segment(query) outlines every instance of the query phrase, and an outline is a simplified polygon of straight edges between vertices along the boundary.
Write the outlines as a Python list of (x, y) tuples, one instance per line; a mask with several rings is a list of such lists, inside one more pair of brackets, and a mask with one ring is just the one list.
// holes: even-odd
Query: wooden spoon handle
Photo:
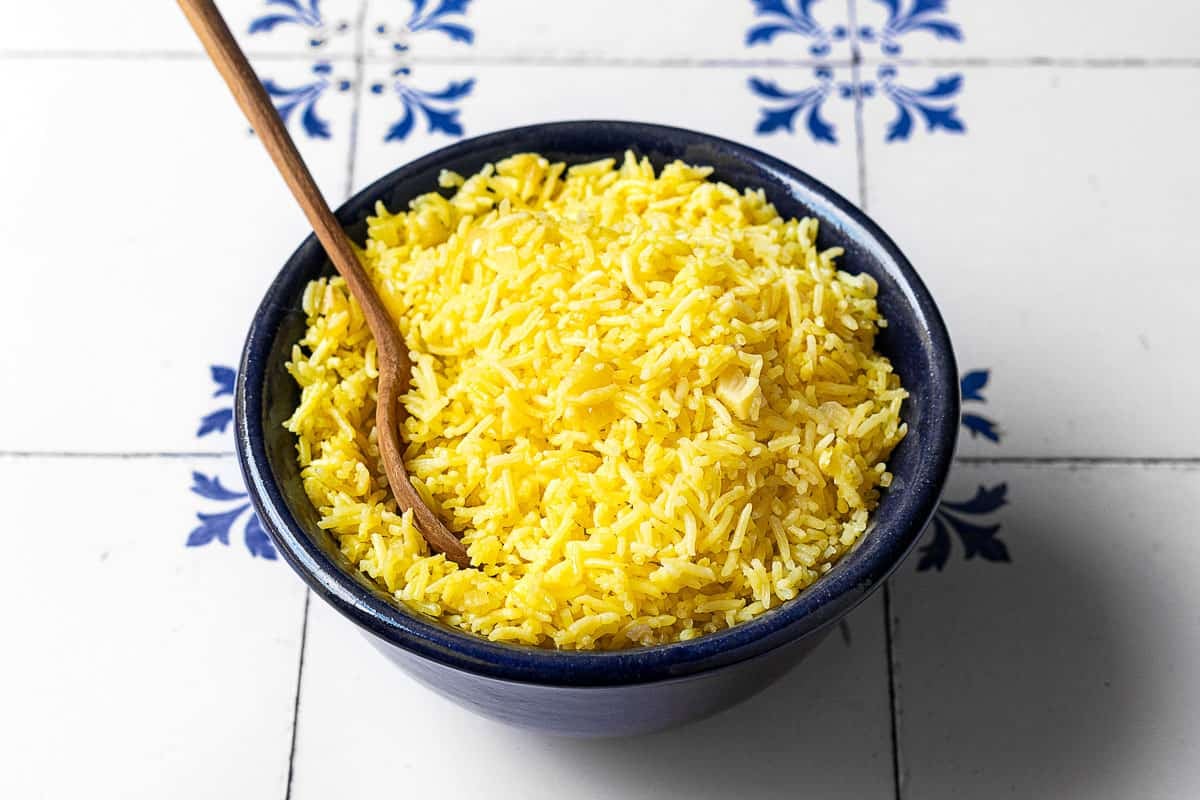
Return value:
[(412, 486), (403, 463), (399, 435), (400, 395), (406, 388), (411, 370), (407, 350), (397, 329), (356, 255), (349, 240), (324, 199), (265, 90), (212, 0), (178, 0), (178, 3), (311, 224), (319, 241), (362, 309), (378, 348), (380, 378), (377, 396), (377, 432), (380, 451), (397, 505), (402, 509), (412, 509), (419, 530), (430, 545), (463, 567), (471, 565), (464, 545), (437, 519)]
[[(302, 209), (326, 252), (369, 318), (388, 319), (387, 313), (356, 256), (348, 238), (329, 207), (256, 74), (212, 0), (178, 0), (179, 5)], [(389, 346), (388, 341), (378, 341), (381, 349)]]

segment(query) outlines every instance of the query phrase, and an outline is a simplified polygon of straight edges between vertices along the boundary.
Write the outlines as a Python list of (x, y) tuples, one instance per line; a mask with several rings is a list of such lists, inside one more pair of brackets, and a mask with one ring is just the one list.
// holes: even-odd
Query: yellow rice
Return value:
[(288, 366), (303, 392), (287, 427), (295, 433), (305, 489), (347, 559), (409, 608), (493, 640), (577, 649), (614, 648), (686, 640), (750, 619), (798, 595), (859, 541), (889, 476), (884, 460), (907, 430), (898, 417), (905, 392), (887, 359), (874, 352), (874, 337), (881, 326), (874, 279), (836, 270), (840, 248), (816, 250), (816, 220), (783, 220), (762, 194), (707, 180), (711, 170), (675, 162), (659, 172), (627, 153), (619, 167), (613, 159), (567, 167), (533, 154), (516, 155), (467, 178), (445, 172), (440, 183), (454, 195), (426, 194), (398, 214), (377, 205), (362, 258), (412, 352), (413, 368), (403, 435), (412, 482), (452, 530), (461, 533), (475, 568), (464, 570), (429, 550), (407, 513), (398, 514), (381, 465), (374, 427), (376, 351), (362, 315), (340, 278), (314, 280), (303, 297), (309, 327)]

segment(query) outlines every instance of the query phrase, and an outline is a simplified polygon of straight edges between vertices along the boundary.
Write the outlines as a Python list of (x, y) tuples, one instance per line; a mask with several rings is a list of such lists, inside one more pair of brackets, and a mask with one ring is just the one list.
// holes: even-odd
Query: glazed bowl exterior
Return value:
[(621, 155), (627, 149), (649, 158), (657, 169), (676, 159), (714, 168), (713, 178), (738, 187), (762, 188), (783, 217), (813, 216), (820, 221), (819, 247), (843, 246), (840, 269), (871, 274), (879, 284), (878, 305), (889, 323), (877, 339), (877, 349), (890, 358), (910, 395), (901, 412), (910, 431), (888, 460), (895, 479), (871, 519), (867, 534), (831, 571), (793, 599), (747, 623), (687, 642), (610, 652), (559, 651), (487, 641), (402, 608), (343, 558), (331, 537), (317, 527), (318, 515), (302, 489), (293, 435), (282, 426), (298, 403), (299, 391), (284, 366), (306, 326), (300, 300), (307, 283), (334, 270), (311, 234), (288, 260), (268, 290), (249, 331), (238, 375), (235, 406), (237, 452), (255, 508), (278, 549), (316, 595), (362, 629), (387, 656), (420, 682), (481, 714), (523, 727), (567, 735), (624, 735), (662, 728), (716, 712), (764, 688), (813, 649), (829, 627), (879, 587), (912, 548), (936, 507), (952, 460), (959, 423), (959, 391), (955, 361), (943, 320), (920, 278), (889, 238), (855, 206), (795, 167), (737, 143), (687, 130), (631, 122), (582, 121), (533, 125), (464, 140), (401, 167), (352, 197), (336, 213), (353, 240), (364, 242), (367, 217), (380, 200), (391, 210), (403, 209), (416, 196), (434, 190), (443, 168), (464, 175), (517, 152), (533, 152), (572, 164)]

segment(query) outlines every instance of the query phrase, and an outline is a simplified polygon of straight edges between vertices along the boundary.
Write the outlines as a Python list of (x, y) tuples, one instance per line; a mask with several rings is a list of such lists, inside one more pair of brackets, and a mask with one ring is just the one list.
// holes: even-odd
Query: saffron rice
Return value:
[(616, 648), (685, 640), (746, 621), (798, 595), (861, 539), (889, 476), (884, 461), (906, 430), (899, 413), (906, 392), (873, 341), (881, 326), (874, 279), (837, 270), (841, 248), (816, 249), (817, 221), (782, 219), (763, 194), (707, 180), (711, 170), (675, 162), (660, 170), (628, 153), (619, 167), (613, 159), (567, 167), (531, 153), (513, 156), (467, 178), (444, 172), (440, 184), (453, 195), (425, 194), (397, 214), (378, 205), (361, 258), (411, 349), (413, 368), (404, 427), (405, 461), (417, 489), (452, 530), (461, 533), (475, 568), (463, 569), (429, 550), (408, 513), (397, 513), (375, 442), (376, 348), (360, 311), (340, 278), (314, 280), (303, 297), (309, 328), (288, 365), (303, 394), (287, 426), (294, 434), (306, 492), (346, 558), (408, 608), (493, 640), (575, 649)]

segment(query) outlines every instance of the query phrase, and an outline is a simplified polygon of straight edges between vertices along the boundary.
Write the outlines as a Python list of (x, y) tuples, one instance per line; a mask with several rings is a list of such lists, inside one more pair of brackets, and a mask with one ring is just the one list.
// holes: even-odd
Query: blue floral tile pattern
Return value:
[(832, 92), (832, 71), (826, 67), (818, 67), (815, 71), (818, 85), (799, 91), (788, 91), (781, 88), (774, 82), (755, 77), (749, 79), (750, 88), (756, 95), (778, 105), (762, 109), (762, 115), (755, 131), (759, 134), (768, 134), (782, 129), (793, 133), (796, 116), (802, 112), (805, 127), (812, 138), (816, 141), (836, 143), (836, 133), (834, 125), (821, 116), (822, 106)]
[(343, 19), (330, 26), (324, 19), (319, 7), (319, 0), (264, 0), (266, 5), (280, 10), (265, 11), (262, 15), (252, 20), (248, 30), (249, 34), (268, 33), (280, 26), (296, 25), (306, 28), (310, 31), (309, 46), (315, 48), (320, 47), (327, 43), (333, 34), (343, 34), (349, 31), (350, 23)]
[(413, 7), (412, 14), (404, 24), (395, 30), (385, 23), (378, 24), (375, 29), (376, 33), (381, 36), (389, 36), (393, 39), (392, 49), (398, 52), (406, 51), (409, 47), (407, 40), (409, 34), (424, 31), (439, 31), (451, 39), (469, 45), (474, 43), (474, 32), (461, 20), (447, 18), (465, 14), (471, 0), (444, 0), (429, 9), (427, 0), (410, 0)]
[(329, 122), (318, 114), (317, 103), (327, 90), (334, 88), (340, 92), (348, 91), (352, 84), (347, 78), (331, 79), (332, 67), (328, 62), (318, 62), (311, 68), (317, 80), (298, 87), (284, 87), (269, 78), (263, 80), (264, 87), (272, 98), (285, 125), (290, 123), (294, 111), (299, 111), (303, 130), (310, 138), (330, 139)]
[(878, 43), (885, 55), (895, 57), (902, 53), (901, 36), (918, 31), (929, 32), (938, 38), (958, 42), (963, 40), (961, 28), (955, 23), (943, 17), (947, 12), (947, 0), (914, 0), (906, 9), (902, 0), (874, 0), (887, 8), (889, 16), (883, 28), (877, 31), (868, 26), (860, 26), (857, 31), (859, 41), (865, 43)]
[[(457, 137), (465, 132), (454, 106), (470, 94), (475, 82), (473, 78), (453, 82), (441, 89), (420, 89), (412, 81), (412, 66), (397, 62), (387, 85), (378, 82), (370, 85), (371, 95), (396, 97), (401, 103), (402, 115), (382, 133), (384, 141), (402, 141), (415, 131), (417, 118), (424, 117), (427, 131)], [(263, 77), (263, 83), (285, 123), (299, 122), (300, 132), (312, 139), (331, 139), (333, 134), (330, 123), (319, 111), (319, 101), (331, 91), (348, 92), (355, 86), (351, 79), (334, 76), (329, 60), (321, 59), (312, 64), (313, 81), (300, 85), (284, 85), (270, 77)], [(381, 22), (374, 27), (374, 35), (387, 39), (393, 54), (399, 59), (410, 50), (412, 36), (426, 32), (438, 33), (467, 46), (474, 42), (474, 32), (463, 19), (471, 0), (441, 0), (434, 5), (426, 0), (409, 0), (411, 12), (399, 26)], [(319, 0), (263, 0), (267, 9), (250, 23), (248, 34), (268, 34), (282, 27), (299, 26), (309, 30), (308, 47), (317, 54), (336, 36), (350, 32), (351, 24), (344, 20), (330, 21), (323, 15)]]
[(410, 75), (410, 67), (399, 67), (393, 73), (393, 79), (389, 84), (375, 83), (370, 88), (373, 94), (382, 94), (389, 88), (402, 100), (403, 114), (386, 132), (384, 141), (405, 140), (412, 132), (419, 114), (426, 119), (428, 133), (438, 132), (457, 137), (463, 134), (463, 128), (458, 118), (459, 110), (447, 106), (470, 94), (474, 85), (474, 79), (450, 83), (447, 87), (439, 91), (425, 92), (408, 85), (405, 79)]
[[(878, 90), (896, 106), (897, 115), (887, 128), (886, 142), (907, 140), (912, 133), (914, 117), (922, 118), (929, 133), (938, 130), (954, 133), (965, 133), (965, 125), (958, 116), (957, 107), (950, 101), (961, 89), (963, 78), (957, 74), (938, 78), (930, 88), (915, 89), (899, 85), (895, 80), (897, 72), (895, 67), (886, 65), (879, 68)], [(859, 87), (864, 97), (874, 96), (876, 84), (864, 81)]]
[(964, 502), (943, 501), (935, 513), (933, 521), (933, 535), (929, 543), (920, 547), (920, 557), (917, 567), (918, 571), (936, 570), (941, 571), (948, 561), (952, 548), (950, 531), (957, 534), (964, 552), (964, 557), (968, 560), (978, 556), (987, 561), (1007, 563), (1011, 561), (1007, 546), (996, 536), (1002, 526), (998, 523), (984, 524), (978, 519), (995, 511), (1007, 503), (1007, 484), (1001, 483), (991, 487), (979, 486), (974, 497)]
[[(900, 79), (898, 66), (887, 62), (878, 68), (876, 79), (840, 82), (836, 97), (861, 103), (876, 97), (884, 97), (895, 106), (896, 115), (886, 130), (886, 142), (906, 141), (913, 135), (916, 119), (923, 121), (926, 132), (964, 133), (966, 129), (954, 101), (964, 85), (961, 73), (939, 77), (931, 86), (908, 86)], [(761, 136), (781, 131), (795, 133), (794, 117), (805, 111), (805, 129), (813, 141), (836, 145), (838, 140), (832, 127), (820, 117), (822, 104), (833, 95), (831, 88), (836, 64), (822, 62), (816, 69), (817, 84), (799, 89), (783, 88), (773, 81), (754, 76), (749, 79), (750, 91), (768, 102), (754, 131)], [(858, 45), (878, 45), (884, 58), (894, 58), (902, 52), (901, 36), (924, 31), (946, 41), (963, 41), (961, 27), (943, 16), (947, 10), (946, 0), (914, 0), (907, 6), (900, 0), (874, 0), (886, 6), (890, 17), (881, 30), (862, 25), (854, 32)], [(811, 8), (818, 0), (798, 0), (791, 6), (784, 0), (752, 0), (755, 16), (762, 18), (748, 30), (745, 41), (747, 47), (770, 42), (782, 35), (795, 35), (809, 40), (808, 52), (821, 59), (830, 53), (830, 43), (847, 38), (847, 25), (836, 25), (826, 29), (813, 18)], [(856, 46), (854, 57), (857, 64), (861, 58)]]
[[(990, 378), (990, 371), (985, 369), (970, 372), (963, 376), (960, 383), (960, 390), (961, 398), (964, 403), (972, 402), (985, 403), (986, 401), (982, 393)], [(999, 443), (1001, 434), (994, 422), (978, 413), (968, 411), (962, 414), (962, 425), (971, 433), (972, 437), (980, 436), (994, 443)]]
[[(202, 417), (196, 433), (196, 437), (204, 437), (215, 432), (224, 433), (232, 420), (232, 406), (223, 406)], [(233, 395), (236, 373), (231, 367), (214, 365), (210, 367), (211, 377), (217, 387), (213, 398)]]
[(411, 39), (416, 35), (428, 32), (440, 33), (453, 41), (470, 46), (474, 41), (474, 32), (462, 18), (468, 9), (471, 0), (442, 0), (434, 6), (426, 0), (410, 0), (413, 12), (401, 26), (394, 28), (385, 23), (376, 24), (375, 34), (390, 41), (390, 49), (397, 58), (387, 82), (375, 82), (369, 87), (372, 95), (378, 97), (393, 96), (401, 102), (401, 115), (383, 133), (384, 142), (405, 141), (418, 129), (418, 118), (424, 118), (427, 133), (459, 137), (464, 134), (464, 127), (459, 117), (460, 109), (455, 107), (471, 94), (475, 83), (474, 77), (452, 81), (442, 88), (421, 89), (414, 80), (414, 68), (402, 60), (411, 47)]
[(796, 0), (794, 7), (790, 7), (785, 0), (752, 0), (755, 15), (765, 18), (750, 28), (744, 41), (747, 46), (770, 42), (780, 34), (796, 34), (810, 39), (809, 52), (816, 57), (829, 54), (831, 42), (846, 40), (847, 30), (843, 24), (827, 30), (812, 16), (811, 8), (819, 0)]
[[(286, 125), (298, 118), (303, 134), (312, 139), (331, 139), (331, 129), (327, 120), (319, 114), (317, 106), (319, 100), (330, 91), (347, 92), (353, 85), (349, 79), (332, 77), (332, 64), (322, 59), (314, 62), (311, 69), (315, 79), (301, 86), (286, 86), (269, 77), (262, 77), (262, 82)], [(319, 0), (263, 0), (266, 10), (251, 21), (247, 32), (252, 35), (269, 34), (281, 28), (297, 26), (308, 29), (308, 47), (315, 52), (323, 50), (333, 37), (346, 34), (352, 29), (348, 20), (329, 21), (322, 14)]]
[[(251, 506), (244, 491), (231, 489), (222, 484), (220, 477), (195, 471), (192, 475), (191, 493), (221, 506), (220, 510), (197, 512), (196, 517), (200, 524), (188, 534), (186, 547), (200, 547), (215, 541), (229, 546), (231, 530), (237, 521), (244, 517), (243, 541), (251, 556), (272, 560), (276, 558), (275, 550)], [(225, 433), (232, 419), (232, 406), (223, 406), (202, 417), (196, 435), (201, 438), (216, 433)], [(209, 370), (216, 387), (213, 397), (233, 397), (237, 370), (225, 365), (212, 365)]]
[(197, 512), (196, 516), (200, 523), (188, 536), (185, 546), (192, 547), (203, 546), (215, 541), (229, 546), (231, 529), (237, 521), (245, 515), (243, 538), (245, 545), (251, 556), (272, 560), (276, 559), (276, 551), (249, 503), (245, 492), (231, 490), (223, 486), (218, 477), (206, 475), (200, 472), (193, 472), (191, 491), (201, 497), (225, 505), (226, 509), (212, 513)]
[[(974, 497), (966, 501), (956, 502), (943, 500), (934, 516), (930, 541), (921, 547), (917, 571), (942, 570), (948, 561), (952, 550), (952, 532), (958, 536), (967, 560), (978, 556), (986, 561), (1008, 563), (1011, 559), (1006, 544), (996, 536), (1002, 527), (1000, 523), (984, 523), (981, 518), (994, 512), (1007, 503), (1007, 484), (1001, 483), (991, 487), (979, 486)], [(968, 372), (960, 378), (960, 394), (964, 403), (986, 403), (983, 391), (990, 379), (990, 370), (981, 369)], [(962, 424), (973, 436), (980, 435), (994, 443), (999, 443), (1000, 434), (995, 423), (974, 412), (963, 412)]]

